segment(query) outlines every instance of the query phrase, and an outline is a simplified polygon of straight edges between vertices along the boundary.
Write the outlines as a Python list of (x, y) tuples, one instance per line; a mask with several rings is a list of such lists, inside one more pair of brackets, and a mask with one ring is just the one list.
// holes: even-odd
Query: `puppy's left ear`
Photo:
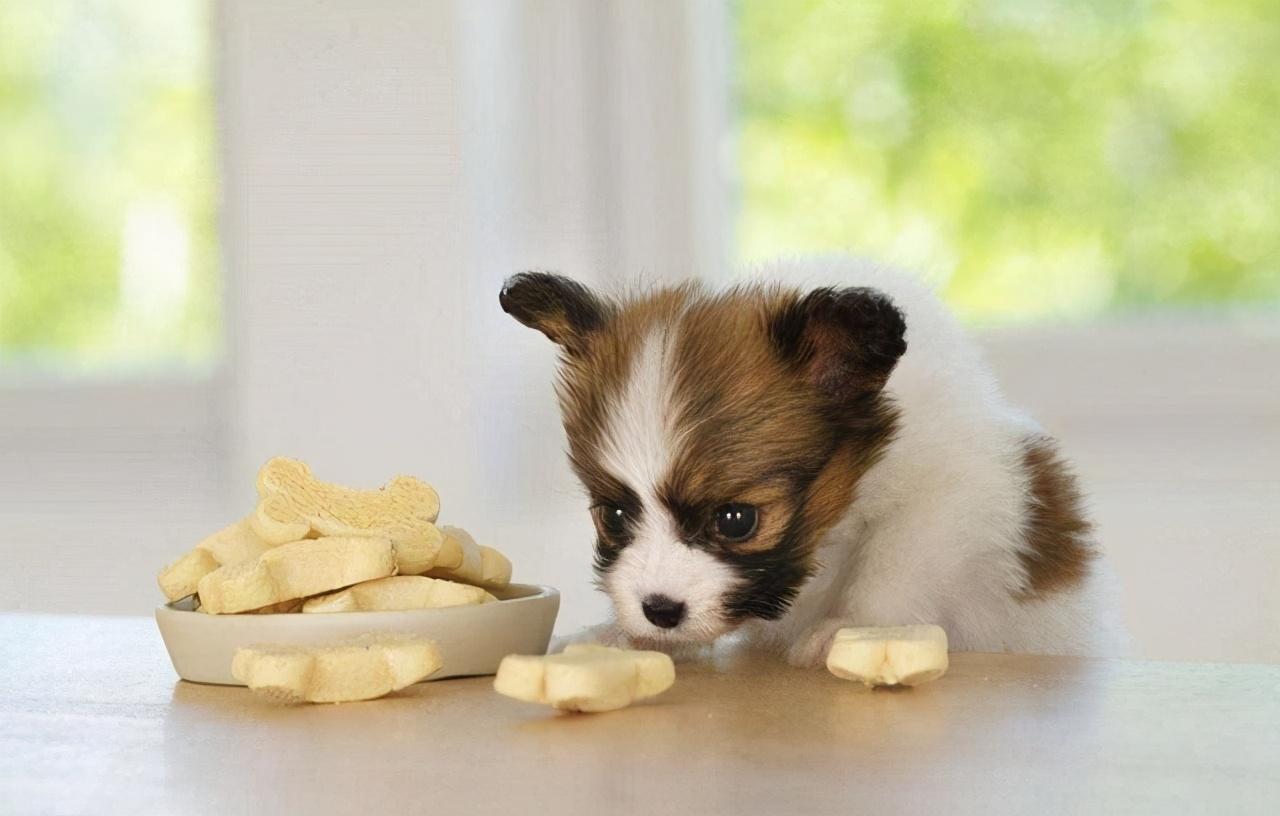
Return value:
[(906, 350), (906, 324), (902, 313), (883, 292), (869, 288), (839, 288), (822, 288), (788, 302), (773, 316), (770, 326), (771, 339), (783, 358), (800, 369), (812, 385), (836, 398), (849, 398), (880, 392), (898, 360)]
[(581, 354), (591, 334), (604, 325), (612, 314), (612, 307), (583, 285), (565, 277), (547, 273), (529, 272), (514, 275), (505, 282), (499, 297), (501, 308), (521, 323), (541, 332), (571, 355)]

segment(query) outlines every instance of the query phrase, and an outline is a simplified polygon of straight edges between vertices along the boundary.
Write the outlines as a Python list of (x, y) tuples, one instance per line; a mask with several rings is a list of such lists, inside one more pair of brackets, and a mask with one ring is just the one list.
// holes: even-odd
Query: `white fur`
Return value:
[[(776, 265), (760, 270), (760, 278), (787, 281), (803, 275), (807, 285), (871, 286), (888, 293), (906, 317), (908, 348), (885, 387), (901, 411), (898, 433), (881, 460), (863, 478), (843, 519), (824, 536), (818, 551), (819, 568), (782, 620), (747, 624), (747, 637), (780, 650), (798, 665), (821, 663), (835, 631), (842, 626), (936, 623), (946, 628), (953, 650), (1114, 655), (1123, 641), (1110, 598), (1109, 574), (1099, 558), (1084, 586), (1027, 602), (1016, 599), (1028, 579), (1018, 557), (1026, 484), (1021, 472), (1022, 440), (1038, 426), (1004, 400), (977, 348), (933, 293), (912, 279), (848, 258)], [(657, 334), (648, 341), (624, 398), (615, 412), (607, 465), (643, 495), (646, 511), (643, 532), (624, 552), (606, 584), (626, 633), (641, 633), (629, 600), (657, 591), (710, 610), (733, 579), (713, 558), (680, 545), (651, 491), (679, 441), (671, 425), (671, 392), (666, 360), (667, 338)]]
[[(661, 641), (676, 637), (682, 639), (711, 639), (723, 633), (725, 626), (720, 614), (720, 600), (735, 584), (738, 576), (718, 559), (681, 543), (670, 514), (657, 498), (657, 489), (669, 468), (671, 451), (679, 444), (674, 418), (677, 413), (673, 400), (670, 338), (660, 327), (644, 339), (621, 400), (611, 409), (602, 447), (602, 464), (639, 495), (643, 510), (630, 543), (604, 578), (604, 587), (613, 599), (618, 621), (631, 636)], [(642, 614), (642, 599), (656, 593), (686, 604), (686, 618), (674, 631), (653, 626)]]
[(1084, 586), (1028, 602), (1016, 599), (1028, 580), (1017, 554), (1025, 544), (1020, 534), (1026, 486), (1021, 469), (1022, 439), (1040, 429), (1031, 419), (1005, 401), (977, 347), (931, 291), (904, 275), (851, 259), (837, 258), (763, 269), (762, 276), (775, 280), (799, 273), (833, 285), (871, 286), (887, 293), (906, 316), (908, 347), (885, 387), (901, 411), (898, 433), (880, 462), (864, 475), (845, 517), (826, 534), (819, 549), (820, 572), (805, 586), (790, 612), (779, 621), (753, 624), (753, 636), (786, 651), (792, 662), (809, 666), (822, 660), (835, 630), (841, 626), (936, 623), (946, 628), (953, 650), (1071, 654), (1115, 654), (1124, 640), (1116, 623), (1108, 570), (1099, 558)]

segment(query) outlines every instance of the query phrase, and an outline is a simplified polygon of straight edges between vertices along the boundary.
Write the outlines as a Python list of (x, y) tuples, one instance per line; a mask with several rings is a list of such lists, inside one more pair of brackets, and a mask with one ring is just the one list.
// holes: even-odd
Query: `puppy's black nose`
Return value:
[(642, 609), (645, 617), (656, 626), (667, 629), (674, 628), (682, 621), (685, 611), (685, 604), (674, 600), (664, 595), (650, 595), (642, 600)]

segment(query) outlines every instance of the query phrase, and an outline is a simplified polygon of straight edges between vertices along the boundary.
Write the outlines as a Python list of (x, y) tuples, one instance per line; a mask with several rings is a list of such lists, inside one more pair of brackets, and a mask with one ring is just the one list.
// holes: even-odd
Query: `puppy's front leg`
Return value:
[(801, 634), (800, 638), (789, 646), (786, 651), (787, 663), (802, 668), (817, 668), (823, 666), (837, 631), (843, 628), (860, 625), (851, 617), (834, 617), (823, 619)]
[(836, 634), (840, 629), (849, 627), (888, 626), (942, 621), (931, 598), (918, 596), (909, 589), (924, 583), (923, 578), (907, 569), (891, 568), (870, 561), (862, 563), (861, 576), (839, 594), (826, 615), (795, 631), (785, 649), (787, 662), (798, 667), (815, 668), (823, 666)]

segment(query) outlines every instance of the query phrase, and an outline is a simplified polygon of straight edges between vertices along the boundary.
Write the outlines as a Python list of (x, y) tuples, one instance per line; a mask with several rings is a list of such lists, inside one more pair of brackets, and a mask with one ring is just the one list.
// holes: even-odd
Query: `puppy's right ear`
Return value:
[(530, 272), (514, 275), (505, 282), (499, 298), (502, 309), (524, 325), (538, 330), (570, 354), (579, 354), (584, 350), (589, 335), (600, 328), (611, 317), (612, 307), (581, 284), (561, 276), (545, 273)]
[(813, 386), (839, 399), (877, 393), (883, 388), (896, 364), (907, 348), (905, 317), (886, 294), (871, 288), (853, 287), (843, 289), (823, 288), (791, 301), (774, 316), (770, 328), (772, 339), (784, 358), (800, 369)]

